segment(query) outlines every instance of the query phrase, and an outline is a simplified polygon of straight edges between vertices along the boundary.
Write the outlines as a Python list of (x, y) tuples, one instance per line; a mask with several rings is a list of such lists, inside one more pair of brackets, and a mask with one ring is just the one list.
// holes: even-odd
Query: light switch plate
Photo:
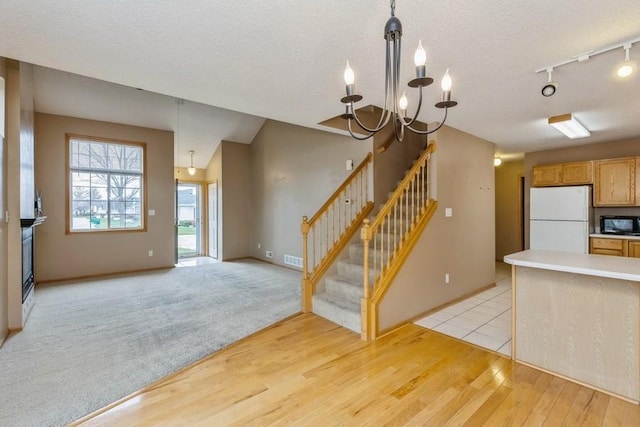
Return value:
[(453, 216), (452, 209), (453, 208), (445, 208), (445, 217), (451, 217)]
[(347, 160), (346, 163), (346, 170), (349, 171), (353, 170), (353, 160)]
[(149, 209), (148, 214), (150, 216), (155, 216), (155, 210), (153, 209)]

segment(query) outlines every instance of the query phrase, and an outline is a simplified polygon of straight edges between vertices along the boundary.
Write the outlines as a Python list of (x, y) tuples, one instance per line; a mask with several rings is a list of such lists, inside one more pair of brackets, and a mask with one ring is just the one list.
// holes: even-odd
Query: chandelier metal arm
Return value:
[(405, 121), (404, 118), (400, 117), (402, 121), (403, 126), (409, 126), (413, 124), (416, 121), (419, 114), (421, 110), (423, 99), (422, 87), (420, 85), (419, 90), (419, 98), (415, 113), (413, 117), (409, 121)]
[(386, 126), (389, 120), (391, 115), (391, 111), (383, 111), (377, 126), (373, 128), (370, 128), (363, 124), (361, 120), (358, 117), (355, 109), (352, 103), (352, 114), (353, 118), (360, 127), (366, 131), (372, 133), (372, 135), (381, 130)]
[(441, 128), (445, 123), (447, 118), (448, 109), (446, 106), (444, 109), (444, 115), (442, 120), (438, 126), (435, 129), (429, 130), (428, 129), (424, 131), (415, 129), (410, 126), (411, 125), (406, 125), (406, 127), (410, 129), (413, 132), (417, 134), (424, 135), (428, 135), (435, 132)]
[[(351, 119), (348, 119), (348, 130), (350, 134), (354, 139), (363, 141), (370, 138), (371, 137), (375, 134), (375, 132), (369, 131), (368, 135), (363, 137), (359, 136), (356, 135), (352, 130), (352, 124)], [(354, 116), (355, 118), (355, 113)]]

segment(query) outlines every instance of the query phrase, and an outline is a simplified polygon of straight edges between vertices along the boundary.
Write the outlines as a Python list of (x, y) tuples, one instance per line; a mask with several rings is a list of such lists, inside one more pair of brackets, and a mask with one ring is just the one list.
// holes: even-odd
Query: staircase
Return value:
[[(346, 201), (347, 188), (359, 187), (352, 180), (353, 174), (309, 221), (305, 216), (301, 228), (303, 239), (303, 308), (305, 312), (311, 311), (357, 333), (365, 340), (374, 339), (379, 335), (378, 324), (378, 308), (397, 273), (437, 208), (437, 201), (430, 199), (430, 156), (435, 150), (436, 144), (431, 142), (410, 169), (375, 217), (369, 217), (372, 207), (371, 202), (364, 202), (361, 195), (366, 194), (366, 174), (360, 173), (360, 180), (364, 179), (364, 194), (361, 181), (357, 208), (341, 226), (340, 204)], [(338, 233), (334, 232), (335, 213), (338, 209), (338, 224), (342, 231)], [(367, 168), (364, 160), (361, 168)]]
[(347, 257), (337, 261), (337, 274), (325, 277), (324, 282), (324, 291), (317, 293), (313, 296), (313, 312), (359, 334), (361, 330), (361, 320), (360, 316), (361, 302), (363, 295), (363, 247), (358, 236), (357, 242), (349, 243)]
[[(361, 238), (358, 234), (353, 238), (343, 256), (337, 262), (337, 272), (331, 275), (327, 275), (324, 280), (324, 290), (313, 295), (313, 313), (360, 334), (362, 329), (361, 322), (361, 305), (364, 294), (364, 247)], [(394, 222), (389, 228), (390, 232), (377, 235), (374, 250), (369, 251), (369, 280), (372, 285), (375, 270), (372, 264), (376, 258), (380, 258), (382, 250), (386, 250), (384, 244), (389, 241), (395, 249), (400, 239), (399, 234), (392, 231), (401, 229), (398, 218)], [(368, 221), (374, 222), (375, 216), (371, 216)], [(394, 193), (389, 193), (389, 200), (391, 200)], [(393, 258), (395, 250), (388, 257)]]

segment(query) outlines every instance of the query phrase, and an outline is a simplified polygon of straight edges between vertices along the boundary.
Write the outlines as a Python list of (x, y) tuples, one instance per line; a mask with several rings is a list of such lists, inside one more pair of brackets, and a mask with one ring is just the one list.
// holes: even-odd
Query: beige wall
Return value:
[(223, 214), (222, 259), (227, 260), (251, 256), (250, 248), (252, 211), (251, 206), (251, 150), (250, 145), (226, 141), (222, 141), (222, 179), (219, 188), (218, 199), (222, 206)]
[[(33, 116), (34, 112), (33, 91), (33, 65), (8, 60), (6, 64), (7, 79), (6, 86), (6, 125), (7, 129), (6, 140), (6, 196), (9, 221), (7, 228), (7, 290), (8, 324), (10, 329), (17, 329), (23, 327), (22, 306), (22, 239), (20, 217), (34, 218), (34, 161)], [(35, 233), (37, 239), (38, 232), (36, 228)]]
[[(36, 117), (35, 137), (36, 141), (36, 187), (42, 192), (44, 213), (49, 217), (45, 223), (39, 226), (36, 242), (36, 268), (38, 281), (46, 281), (174, 266), (174, 202), (175, 194), (173, 174), (173, 132), (125, 125), (38, 113)], [(147, 230), (142, 232), (110, 232), (65, 234), (66, 216), (66, 162), (65, 155), (66, 133), (146, 143), (146, 210), (155, 209), (155, 216), (147, 216), (146, 221)], [(153, 250), (154, 256), (148, 257), (148, 250)]]
[(524, 160), (504, 162), (499, 166), (495, 168), (495, 216), (496, 238), (496, 260), (502, 261), (504, 256), (522, 250), (521, 230), (520, 181), (524, 173)]
[(206, 176), (207, 170), (205, 169), (196, 169), (196, 172), (193, 176), (188, 174), (188, 168), (182, 167), (174, 167), (174, 178), (184, 182), (202, 182), (206, 180)]
[[(583, 145), (558, 149), (527, 153), (526, 152), (524, 160), (525, 182), (525, 248), (529, 247), (528, 239), (529, 231), (529, 191), (531, 183), (531, 170), (532, 166), (551, 163), (606, 159), (636, 156), (640, 156), (640, 137), (637, 138), (594, 144)], [(621, 214), (640, 215), (640, 208), (601, 208), (594, 211), (595, 219), (599, 219), (599, 215), (615, 214), (617, 212)]]
[[(372, 141), (357, 141), (348, 137), (274, 121), (268, 120), (257, 135), (251, 145), (251, 202), (253, 225), (251, 245), (251, 256), (283, 266), (285, 254), (302, 257), (302, 248), (300, 226), (303, 215), (311, 217), (351, 173), (345, 166), (346, 160), (352, 159), (356, 167), (372, 149)], [(265, 250), (273, 251), (274, 259), (266, 259)]]
[[(407, 131), (402, 142), (394, 141), (386, 150), (381, 153), (374, 149), (374, 200), (377, 205), (384, 204), (388, 199), (389, 193), (395, 190), (399, 181), (405, 177), (406, 172), (412, 165), (412, 161), (418, 158), (420, 154), (425, 147), (426, 137), (417, 135)], [(388, 127), (374, 136), (374, 146), (379, 147), (390, 138), (394, 138), (392, 126), (388, 125)]]
[[(439, 208), (406, 261), (380, 306), (380, 330), (387, 329), (445, 303), (493, 283), (495, 278), (495, 201), (493, 156), (495, 144), (446, 126), (437, 132), (435, 139), (437, 143), (437, 191)], [(453, 216), (448, 218), (444, 216), (445, 208), (453, 208)], [(445, 273), (450, 274), (450, 284), (444, 284)]]
[(6, 196), (6, 188), (7, 182), (5, 177), (6, 169), (6, 147), (4, 135), (6, 135), (5, 121), (5, 92), (7, 72), (6, 69), (6, 62), (4, 58), (0, 58), (0, 97), (0, 197), (0, 348), (8, 333), (8, 317), (7, 294), (8, 290), (7, 283), (7, 266), (6, 262), (7, 258), (7, 230), (5, 213), (7, 208), (5, 200)]

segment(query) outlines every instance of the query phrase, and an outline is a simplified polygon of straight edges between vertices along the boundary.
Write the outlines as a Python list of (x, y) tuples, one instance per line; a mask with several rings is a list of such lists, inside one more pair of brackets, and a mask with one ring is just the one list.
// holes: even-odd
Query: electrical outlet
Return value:
[(450, 278), (449, 273), (446, 273), (445, 276), (445, 284), (449, 284), (450, 280)]
[(273, 258), (273, 252), (268, 250), (266, 252), (266, 257), (269, 258)]
[(148, 256), (151, 257), (153, 256), (153, 250), (149, 250), (148, 252)]

